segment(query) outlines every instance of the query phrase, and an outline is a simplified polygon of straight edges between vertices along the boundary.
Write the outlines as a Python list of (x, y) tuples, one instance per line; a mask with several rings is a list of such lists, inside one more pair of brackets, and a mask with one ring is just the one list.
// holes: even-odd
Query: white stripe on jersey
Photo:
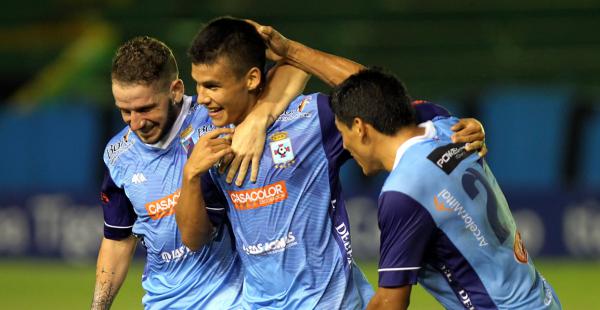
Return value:
[(124, 229), (132, 228), (133, 226), (134, 225), (128, 226), (118, 226), (110, 225), (105, 222), (104, 221), (104, 225), (111, 228)]
[(393, 271), (413, 270), (417, 270), (422, 268), (420, 267), (402, 267), (400, 268), (386, 268), (378, 269), (378, 272)]

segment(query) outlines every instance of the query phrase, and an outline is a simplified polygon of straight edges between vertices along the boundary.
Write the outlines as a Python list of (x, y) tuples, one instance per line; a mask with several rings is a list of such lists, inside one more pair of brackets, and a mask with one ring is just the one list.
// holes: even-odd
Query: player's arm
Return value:
[(112, 303), (126, 277), (135, 248), (137, 244), (137, 238), (131, 235), (121, 240), (112, 240), (105, 237), (102, 241), (98, 256), (96, 272), (96, 281), (91, 309), (110, 309)]
[(404, 310), (408, 308), (410, 300), (410, 296), (412, 285), (406, 285), (401, 287), (395, 288), (387, 288), (379, 287), (369, 303), (366, 310)]
[(380, 195), (378, 211), (378, 221), (381, 232), (380, 237), (380, 252), (378, 289), (368, 306), (368, 309), (407, 309), (412, 285), (417, 283), (418, 274), (427, 253), (430, 240), (436, 228), (435, 222), (426, 208), (410, 196), (398, 191), (385, 191)]
[[(485, 144), (485, 132), (482, 124), (476, 118), (463, 118), (450, 128), (455, 132), (451, 138), (454, 143), (467, 143), (465, 147), (467, 151), (477, 150), (479, 155), (481, 157), (486, 155), (488, 150)], [(451, 116), (450, 112), (443, 107), (426, 101), (419, 100), (412, 103), (415, 108), (417, 121), (419, 123), (431, 120), (437, 117), (449, 117)]]
[(209, 218), (202, 190), (201, 176), (206, 173), (226, 155), (232, 152), (230, 139), (226, 137), (219, 137), (222, 135), (229, 135), (233, 133), (231, 128), (219, 128), (201, 137), (195, 146), (189, 158), (184, 167), (182, 185), (179, 199), (175, 209), (176, 221), (181, 234), (182, 242), (194, 252), (210, 241), (212, 234), (213, 226)]
[(279, 116), (287, 107), (291, 101), (299, 95), (304, 89), (309, 78), (307, 73), (289, 64), (280, 63), (270, 70), (268, 76), (266, 85), (258, 101), (256, 106), (244, 121), (235, 128), (235, 132), (233, 136), (232, 149), (235, 156), (230, 164), (226, 179), (227, 183), (231, 183), (237, 172), (236, 185), (241, 186), (246, 176), (248, 168), (251, 164), (251, 174), (250, 178), (251, 182), (256, 182), (261, 157), (263, 152), (267, 129)]
[(247, 20), (249, 23), (253, 24), (269, 48), (268, 56), (269, 54), (271, 59), (281, 59), (307, 72), (316, 76), (330, 86), (338, 85), (350, 76), (364, 69), (364, 66), (351, 60), (324, 52), (310, 48), (298, 42), (286, 38), (273, 28), (269, 26), (263, 26), (253, 21)]
[(105, 174), (101, 189), (101, 198), (104, 221), (104, 236), (99, 251), (97, 262), (95, 287), (92, 302), (91, 309), (109, 309), (122, 284), (126, 277), (133, 254), (137, 244), (137, 238), (132, 236), (132, 228), (137, 216), (130, 201), (126, 195), (123, 189), (116, 185), (107, 169)]

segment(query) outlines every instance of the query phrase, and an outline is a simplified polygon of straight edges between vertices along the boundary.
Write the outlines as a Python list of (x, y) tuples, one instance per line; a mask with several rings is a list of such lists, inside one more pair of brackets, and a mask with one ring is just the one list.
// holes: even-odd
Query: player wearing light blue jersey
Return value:
[[(113, 62), (112, 85), (116, 104), (128, 126), (111, 139), (105, 150), (104, 161), (107, 170), (102, 187), (102, 202), (104, 214), (104, 237), (98, 257), (97, 279), (92, 309), (108, 309), (126, 275), (130, 260), (139, 239), (146, 250), (146, 264), (142, 279), (142, 285), (146, 293), (142, 301), (146, 309), (239, 309), (243, 282), (239, 259), (224, 208), (208, 209), (212, 228), (209, 241), (202, 247), (193, 252), (183, 244), (175, 220), (175, 207), (179, 199), (183, 166), (196, 144), (202, 144), (201, 135), (214, 129), (205, 107), (197, 104), (196, 97), (184, 96), (182, 81), (178, 78), (176, 62), (169, 48), (158, 40), (140, 36), (129, 41), (119, 48)], [(261, 105), (261, 109), (249, 119), (258, 120), (266, 127), (265, 115), (272, 118), (287, 105), (287, 95), (271, 91), (260, 98), (266, 98), (273, 93), (282, 98), (282, 102), (269, 101), (269, 106)], [(300, 91), (305, 81), (305, 74), (294, 68), (293, 72), (300, 72), (300, 83), (287, 83), (290, 96)], [(276, 68), (273, 77), (275, 81), (296, 77), (284, 69)], [(255, 136), (257, 131), (265, 130), (259, 126), (251, 130), (240, 128), (237, 133)], [(230, 129), (217, 129), (214, 133), (226, 132)], [(228, 147), (230, 139), (221, 139)], [(262, 151), (262, 142), (257, 153)], [(250, 156), (256, 150), (250, 149)]]
[[(228, 216), (232, 224), (237, 246), (245, 271), (243, 306), (250, 309), (363, 309), (374, 292), (353, 260), (349, 225), (338, 177), (339, 166), (350, 157), (343, 149), (326, 96), (314, 94), (296, 98), (267, 131), (267, 141), (256, 183), (245, 183), (240, 186), (230, 185), (226, 176), (218, 174), (211, 166), (217, 161), (208, 159), (211, 153), (224, 151), (221, 146), (196, 148), (184, 169), (184, 180), (177, 218), (184, 242), (193, 249), (201, 246), (205, 240), (201, 233), (209, 231), (201, 226), (208, 223), (206, 209), (202, 207), (203, 193), (222, 194), (227, 201)], [(197, 84), (199, 102), (207, 106), (214, 125), (238, 124), (253, 109), (255, 98), (252, 90), (260, 83), (261, 75), (259, 69), (264, 61), (264, 44), (254, 29), (242, 21), (229, 18), (222, 18), (209, 23), (196, 37), (190, 51), (192, 59), (192, 75)], [(211, 208), (220, 207), (207, 201), (204, 206)]]
[(391, 172), (382, 189), (378, 205), (378, 217), (381, 236), (379, 274), (379, 288), (368, 309), (404, 309), (408, 307), (411, 286), (419, 282), (447, 309), (560, 309), (561, 306), (553, 289), (535, 268), (528, 254), (512, 217), (505, 198), (484, 159), (465, 149), (465, 143), (452, 143), (450, 127), (458, 121), (451, 117), (438, 117), (417, 127), (413, 110), (403, 85), (394, 77), (377, 70), (365, 70), (351, 77), (335, 89), (332, 95), (332, 107), (335, 113), (337, 127), (342, 135), (345, 147), (351, 152), (366, 174), (384, 170)]

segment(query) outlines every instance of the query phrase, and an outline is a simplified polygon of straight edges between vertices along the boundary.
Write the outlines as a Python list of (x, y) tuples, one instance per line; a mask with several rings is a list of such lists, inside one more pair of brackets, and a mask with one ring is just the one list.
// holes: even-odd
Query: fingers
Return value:
[(236, 182), (235, 184), (238, 186), (241, 186), (246, 176), (250, 160), (248, 157), (244, 157), (244, 158), (238, 171)]
[(229, 135), (233, 134), (234, 130), (231, 128), (218, 128), (204, 135), (201, 139), (203, 139), (207, 140), (216, 138), (221, 135)]
[(455, 132), (451, 138), (454, 143), (467, 142), (474, 142), (478, 140), (485, 140), (485, 133), (483, 127), (480, 122), (475, 119), (471, 118), (462, 119), (457, 123), (450, 128)]
[(488, 151), (488, 149), (485, 143), (484, 142), (479, 152), (478, 153), (479, 156), (481, 157), (485, 157), (487, 155)]
[(480, 132), (478, 132), (471, 134), (457, 133), (453, 135), (452, 134), (452, 138), (453, 143), (470, 143), (478, 141), (484, 141), (485, 136)]
[(465, 122), (461, 119), (455, 124), (451, 127), (451, 130), (455, 132), (457, 132), (461, 130), (465, 127)]
[(239, 168), (243, 158), (240, 156), (238, 156), (236, 155), (230, 165), (229, 168), (226, 178), (226, 182), (229, 184), (232, 182), (235, 175)]
[(251, 182), (255, 183), (257, 180), (259, 169), (260, 164), (260, 160), (262, 153), (261, 151), (260, 153), (254, 156), (252, 160), (252, 166), (251, 175), (251, 179), (250, 177)]
[(465, 150), (468, 151), (478, 151), (478, 156), (483, 157), (487, 154), (488, 150), (486, 145), (484, 141), (483, 140), (479, 140), (471, 143), (467, 143), (465, 146)]
[[(234, 157), (234, 155), (233, 155), (235, 151), (234, 150), (233, 153), (228, 154), (221, 159), (221, 163), (218, 170), (219, 174), (223, 174), (232, 161)], [(233, 150), (233, 146), (232, 149)]]
[(256, 30), (263, 39), (267, 39), (269, 38), (271, 33), (272, 33), (272, 27), (266, 26), (264, 26), (254, 21), (249, 19), (245, 19), (245, 21), (255, 27)]

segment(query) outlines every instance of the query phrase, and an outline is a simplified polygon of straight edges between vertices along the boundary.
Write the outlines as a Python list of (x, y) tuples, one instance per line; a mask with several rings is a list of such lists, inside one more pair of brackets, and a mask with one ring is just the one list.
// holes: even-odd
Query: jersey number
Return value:
[(475, 185), (477, 180), (485, 189), (487, 201), (486, 205), (487, 213), (487, 217), (491, 227), (500, 243), (501, 245), (510, 235), (510, 231), (502, 221), (498, 213), (498, 201), (495, 193), (487, 181), (479, 172), (472, 168), (468, 168), (462, 178), (462, 184), (463, 188), (469, 197), (473, 200), (481, 193)]

